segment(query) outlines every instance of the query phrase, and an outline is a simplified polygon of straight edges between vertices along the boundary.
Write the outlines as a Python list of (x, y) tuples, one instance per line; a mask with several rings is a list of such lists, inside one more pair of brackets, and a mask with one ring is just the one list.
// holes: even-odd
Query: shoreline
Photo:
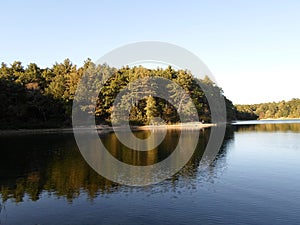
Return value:
[(300, 118), (288, 118), (285, 117), (281, 118), (269, 118), (261, 119), (249, 120), (251, 119), (247, 120), (234, 120), (230, 123), (232, 123), (247, 121), (286, 121), (291, 120), (291, 121), (295, 120), (296, 121), (300, 120)]
[(164, 129), (171, 130), (189, 130), (202, 129), (209, 128), (214, 126), (218, 126), (215, 124), (211, 124), (193, 123), (184, 123), (182, 124), (164, 125), (149, 125), (133, 127), (130, 129), (135, 130), (148, 130), (155, 129), (160, 130)]
[(279, 118), (271, 118), (257, 119), (258, 121), (269, 120), (300, 120), (300, 118), (294, 118), (283, 117)]
[[(163, 129), (172, 130), (188, 130), (203, 129), (212, 127), (218, 125), (207, 123), (208, 124), (203, 124), (199, 122), (200, 123), (185, 123), (181, 124), (163, 125), (152, 125), (136, 126), (132, 126), (130, 127), (132, 131), (139, 131), (154, 130), (152, 129), (159, 130), (165, 130)], [(27, 129), (18, 129), (4, 130), (0, 130), (0, 135), (21, 134), (43, 134), (64, 133), (73, 133), (73, 128), (71, 127), (69, 128), (49, 128)], [(96, 129), (99, 134), (104, 134), (109, 133), (114, 131), (113, 127), (106, 125), (96, 125)], [(81, 127), (79, 128), (75, 128), (84, 132), (94, 130), (93, 128), (85, 127)], [(114, 129), (120, 130), (124, 130), (124, 128), (122, 127), (117, 127)]]

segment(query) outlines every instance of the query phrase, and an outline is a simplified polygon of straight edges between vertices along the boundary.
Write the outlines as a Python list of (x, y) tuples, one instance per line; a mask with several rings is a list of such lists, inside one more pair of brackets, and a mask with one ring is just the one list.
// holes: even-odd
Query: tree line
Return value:
[(237, 119), (243, 120), (252, 119), (264, 119), (293, 118), (300, 118), (300, 99), (298, 98), (293, 98), (292, 100), (288, 101), (273, 102), (267, 103), (253, 104), (239, 105), (235, 105), (236, 109), (236, 115)]
[[(71, 126), (71, 122), (72, 106), (77, 86), (84, 74), (102, 74), (104, 83), (97, 99), (91, 99), (83, 104), (80, 109), (84, 112), (90, 113), (96, 102), (96, 107), (94, 114), (96, 120), (98, 124), (111, 124), (111, 114), (114, 100), (120, 91), (139, 78), (145, 78), (144, 83), (150, 77), (160, 77), (173, 81), (184, 89), (191, 98), (196, 108), (200, 120), (210, 122), (210, 110), (208, 102), (204, 92), (196, 82), (201, 82), (201, 87), (206, 89), (206, 93), (213, 95), (223, 95), (226, 101), (227, 117), (230, 120), (235, 118), (235, 109), (231, 101), (224, 96), (222, 89), (207, 77), (203, 79), (199, 79), (195, 77), (187, 70), (176, 70), (169, 66), (166, 68), (148, 69), (141, 66), (131, 68), (125, 67), (118, 69), (105, 65), (97, 65), (88, 59), (84, 62), (83, 66), (79, 67), (73, 64), (69, 59), (65, 59), (62, 63), (56, 63), (50, 68), (42, 68), (32, 62), (28, 66), (24, 67), (21, 62), (16, 61), (9, 65), (2, 63), (0, 70), (0, 124), (2, 129), (9, 128), (32, 128), (65, 127)], [(152, 118), (156, 117), (160, 117), (167, 123), (175, 123), (179, 122), (178, 110), (171, 104), (165, 100), (152, 95), (144, 90), (144, 84), (136, 84), (139, 91), (138, 96), (140, 100), (132, 105), (130, 112), (130, 123), (140, 125), (149, 124)], [(172, 96), (174, 101), (180, 101), (184, 102), (180, 108), (184, 113), (188, 115), (188, 106), (184, 96), (177, 96), (175, 91)], [(172, 84), (165, 88), (172, 92)], [(85, 88), (89, 91), (89, 84)], [(90, 84), (92, 87), (96, 84)]]

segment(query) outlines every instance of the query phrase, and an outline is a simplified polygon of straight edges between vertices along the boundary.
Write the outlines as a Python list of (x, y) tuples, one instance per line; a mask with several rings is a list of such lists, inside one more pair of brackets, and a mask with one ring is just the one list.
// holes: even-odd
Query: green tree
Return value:
[(147, 97), (145, 111), (147, 122), (147, 124), (154, 123), (155, 123), (154, 118), (155, 116), (156, 118), (158, 113), (157, 111), (156, 102), (154, 98), (151, 95)]

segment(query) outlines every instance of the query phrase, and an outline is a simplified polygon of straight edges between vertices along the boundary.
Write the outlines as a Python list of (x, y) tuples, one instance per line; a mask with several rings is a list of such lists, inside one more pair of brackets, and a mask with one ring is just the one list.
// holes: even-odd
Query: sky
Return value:
[(180, 46), (196, 54), (208, 67), (212, 72), (218, 84), (224, 91), (225, 96), (237, 104), (247, 104), (285, 100), (299, 98), (300, 62), (300, 1), (255, 0), (251, 1), (234, 0), (222, 1), (183, 1), (169, 0), (134, 1), (130, 0), (124, 1), (109, 0), (105, 1), (23, 1), (1, 1), (0, 23), (1, 27), (0, 44), (0, 61), (9, 64), (18, 59), (25, 66), (34, 61), (41, 67), (50, 67), (56, 62), (61, 62), (68, 57), (72, 62), (81, 66), (88, 57), (95, 61), (108, 52), (118, 47), (135, 42), (146, 41), (159, 41), (166, 42)]

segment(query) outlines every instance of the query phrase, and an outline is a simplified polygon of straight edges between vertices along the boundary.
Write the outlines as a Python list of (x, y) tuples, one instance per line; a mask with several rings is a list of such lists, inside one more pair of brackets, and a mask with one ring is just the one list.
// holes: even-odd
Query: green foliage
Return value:
[[(179, 122), (178, 111), (189, 117), (190, 115), (190, 107), (188, 99), (190, 96), (198, 112), (199, 118), (208, 122), (210, 121), (210, 112), (209, 105), (203, 90), (199, 87), (198, 82), (200, 82), (210, 96), (223, 95), (222, 89), (217, 86), (207, 77), (202, 80), (197, 80), (189, 71), (183, 70), (175, 70), (170, 66), (165, 69), (148, 69), (141, 66), (132, 68), (126, 67), (119, 69), (112, 68), (107, 65), (95, 65), (90, 59), (86, 60), (83, 66), (78, 68), (68, 58), (61, 63), (56, 63), (50, 68), (40, 68), (34, 63), (30, 63), (25, 69), (20, 61), (15, 61), (9, 67), (5, 63), (1, 63), (0, 74), (0, 122), (1, 128), (58, 127), (67, 126), (71, 126), (71, 115), (74, 96), (79, 82), (85, 73), (86, 85), (80, 91), (82, 94), (78, 96), (81, 112), (90, 114), (94, 111), (97, 123), (111, 123), (111, 115), (113, 111), (113, 104), (116, 97), (125, 87), (128, 90), (122, 98), (130, 109), (130, 121), (134, 124), (147, 124), (155, 117), (160, 117), (167, 123), (175, 123)], [(154, 97), (158, 91), (158, 87), (148, 81), (152, 77), (157, 77), (169, 79), (177, 84), (185, 90), (185, 94), (176, 92), (173, 85), (166, 86), (164, 91), (171, 93), (171, 97), (179, 106), (178, 110), (166, 100)], [(228, 120), (235, 119), (235, 109), (230, 101), (226, 99)], [(95, 99), (85, 99), (84, 95), (88, 95), (97, 92)], [(281, 113), (286, 116), (289, 111), (285, 107)], [(141, 99), (137, 102), (130, 102), (130, 99)], [(147, 85), (154, 85), (150, 92)], [(104, 86), (100, 91), (100, 85)]]
[(156, 102), (154, 98), (150, 95), (147, 99), (146, 102), (145, 113), (148, 125), (149, 123), (153, 123), (154, 121), (153, 122), (154, 117), (156, 117), (158, 113), (156, 105)]
[(274, 102), (249, 105), (236, 105), (236, 111), (237, 119), (265, 119), (294, 118), (300, 118), (300, 99), (294, 98), (293, 100), (287, 101)]

